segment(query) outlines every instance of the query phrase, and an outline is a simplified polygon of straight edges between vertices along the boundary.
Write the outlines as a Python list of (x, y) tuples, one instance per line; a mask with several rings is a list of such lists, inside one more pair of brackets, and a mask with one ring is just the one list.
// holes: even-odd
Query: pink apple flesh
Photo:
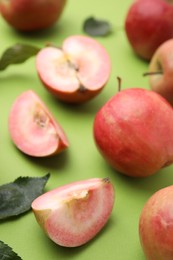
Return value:
[(22, 31), (34, 31), (48, 28), (54, 24), (58, 21), (63, 11), (66, 4), (66, 0), (46, 0), (42, 1), (28, 0), (12, 0), (8, 1), (4, 0), (0, 0), (0, 12), (2, 16), (8, 24), (14, 28), (19, 30)]
[(139, 225), (139, 234), (142, 247), (147, 260), (172, 260), (173, 258), (173, 199), (173, 186), (169, 186), (158, 191), (150, 197), (144, 206), (140, 216)]
[(38, 222), (50, 239), (54, 241), (57, 244), (66, 247), (76, 247), (84, 244), (91, 240), (104, 226), (107, 222), (111, 214), (114, 203), (114, 187), (108, 178), (94, 178), (87, 180), (76, 182), (59, 187), (42, 195), (33, 201), (32, 205), (32, 209)]
[(119, 92), (108, 101), (96, 114), (94, 122), (94, 138), (98, 149), (107, 162), (110, 163), (113, 168), (126, 175), (136, 177), (145, 177), (154, 174), (162, 168), (173, 163), (173, 109), (167, 101), (155, 92), (138, 88), (131, 88)]
[(109, 78), (111, 68), (110, 59), (108, 54), (104, 47), (95, 40), (89, 37), (76, 35), (68, 37), (63, 43), (62, 48), (51, 47), (46, 47), (41, 50), (37, 55), (36, 60), (36, 67), (40, 78), (43, 83), (48, 90), (57, 97), (62, 100), (73, 103), (81, 103), (90, 99), (97, 95), (101, 90), (108, 80)]
[(37, 157), (49, 156), (60, 152), (68, 147), (68, 141), (66, 136), (60, 124), (56, 121), (48, 110), (46, 106), (37, 95), (34, 91), (28, 90), (20, 95), (15, 101), (11, 109), (9, 116), (9, 132), (14, 143), (18, 148), (20, 150), (26, 154)]

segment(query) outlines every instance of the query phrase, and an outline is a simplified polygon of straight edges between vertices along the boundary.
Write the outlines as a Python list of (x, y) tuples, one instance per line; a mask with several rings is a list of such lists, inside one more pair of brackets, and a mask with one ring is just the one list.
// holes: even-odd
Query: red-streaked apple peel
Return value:
[(113, 208), (115, 192), (112, 184), (108, 178), (94, 178), (86, 180), (75, 182), (54, 189), (40, 196), (32, 202), (32, 209), (35, 215), (37, 221), (51, 240), (52, 240), (57, 244), (66, 247), (76, 247), (84, 244), (91, 240), (104, 226), (107, 222), (111, 214)]
[(110, 58), (105, 48), (98, 42), (90, 37), (77, 35), (69, 37), (65, 39), (63, 43), (62, 48), (53, 47), (53, 46), (46, 47), (39, 51), (36, 57), (36, 68), (39, 76), (45, 87), (54, 95), (58, 98), (64, 101), (72, 103), (81, 103), (91, 99), (95, 96), (100, 92), (107, 82), (109, 78), (111, 69), (111, 63)]
[(158, 47), (151, 59), (149, 66), (149, 71), (145, 74), (147, 75), (148, 73), (149, 79), (149, 84), (152, 90), (163, 96), (172, 106), (173, 104), (173, 76), (172, 78), (173, 70), (173, 65), (172, 61), (173, 51), (173, 39), (171, 39), (166, 41)]
[(173, 0), (136, 0), (138, 1), (133, 1), (127, 13), (125, 21), (125, 30), (128, 41), (135, 53), (140, 57), (149, 61), (152, 57), (157, 48), (163, 43), (173, 37), (173, 28), (172, 24), (173, 8)]
[(146, 177), (156, 173), (162, 168), (172, 164), (173, 162), (173, 138), (172, 134), (173, 130), (173, 110), (170, 104), (160, 95), (152, 91), (136, 87), (128, 89), (119, 91), (109, 101), (108, 100), (96, 114), (93, 126), (93, 134), (96, 145), (100, 153), (103, 157), (113, 168), (119, 172), (132, 177)]
[(28, 155), (38, 157), (50, 156), (51, 155), (56, 154), (68, 147), (68, 140), (61, 126), (55, 119), (41, 99), (37, 95), (34, 91), (28, 90), (20, 95), (15, 101), (12, 106), (9, 116), (9, 131), (12, 140), (19, 150)]
[(173, 260), (173, 203), (172, 205), (173, 197), (173, 186), (171, 185), (158, 190), (154, 193), (146, 202), (141, 212), (139, 219), (139, 237), (143, 251), (147, 260)]

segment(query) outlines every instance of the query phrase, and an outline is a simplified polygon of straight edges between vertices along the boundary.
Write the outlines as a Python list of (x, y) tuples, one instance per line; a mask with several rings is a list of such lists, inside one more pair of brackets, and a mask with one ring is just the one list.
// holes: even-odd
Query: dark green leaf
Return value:
[(12, 64), (17, 64), (22, 63), (31, 57), (37, 54), (40, 49), (37, 47), (29, 45), (23, 44), (21, 44), (17, 43), (16, 45), (12, 46), (5, 50), (5, 51), (2, 55), (0, 59), (0, 70), (5, 70), (6, 68), (7, 67)]
[(112, 29), (111, 25), (108, 21), (102, 20), (98, 20), (93, 17), (90, 17), (85, 20), (83, 25), (83, 29), (88, 35), (93, 36), (106, 36), (111, 33)]
[(0, 242), (0, 259), (3, 260), (22, 260), (22, 258), (18, 256), (15, 252), (13, 252), (12, 248), (8, 246), (8, 245), (1, 241)]
[(43, 177), (33, 177), (35, 178), (29, 177), (21, 177), (17, 178), (14, 182), (10, 183), (0, 186), (0, 220), (10, 217), (19, 215), (31, 209), (31, 204), (33, 200), (42, 194), (45, 186), (50, 176), (50, 174), (48, 174)]

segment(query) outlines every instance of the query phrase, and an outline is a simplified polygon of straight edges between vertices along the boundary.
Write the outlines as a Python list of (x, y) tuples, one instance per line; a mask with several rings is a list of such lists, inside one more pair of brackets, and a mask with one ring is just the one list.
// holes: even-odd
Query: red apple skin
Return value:
[[(159, 46), (157, 50), (155, 52), (150, 62), (149, 67), (149, 72), (152, 75), (148, 75), (149, 79), (149, 84), (152, 90), (158, 93), (168, 100), (168, 101), (172, 106), (173, 104), (173, 54), (173, 39), (170, 39)], [(156, 73), (159, 72), (161, 73)]]
[(78, 104), (83, 103), (92, 99), (99, 94), (108, 81), (109, 79), (111, 68), (111, 61), (108, 53), (104, 47), (98, 42), (94, 39), (90, 37), (81, 35), (73, 35), (66, 38), (63, 43), (61, 48), (57, 48), (53, 46), (45, 47), (37, 54), (36, 59), (36, 67), (39, 77), (41, 81), (48, 91), (61, 101), (69, 103)]
[(12, 0), (8, 1), (4, 0), (0, 0), (0, 12), (3, 17), (7, 23), (16, 29), (22, 31), (34, 31), (38, 30), (45, 29), (51, 26), (56, 22), (57, 22), (61, 15), (63, 11), (66, 4), (66, 0), (47, 0), (43, 1), (27, 0)]
[(28, 90), (19, 95), (14, 102), (10, 110), (8, 122), (8, 127), (11, 139), (18, 149), (24, 153), (30, 156), (37, 157), (45, 157), (54, 155), (59, 153), (65, 150), (69, 145), (67, 137), (63, 129), (48, 109), (47, 107), (34, 91)]
[(66, 247), (75, 247), (80, 246), (90, 241), (106, 224), (111, 214), (113, 208), (115, 193), (113, 185), (108, 178), (93, 178), (91, 179), (75, 182), (56, 188), (42, 195), (33, 201), (32, 205), (32, 209), (39, 224), (43, 229), (51, 240), (52, 240), (57, 244)]
[[(82, 87), (82, 86), (76, 91), (72, 93), (60, 91), (57, 89), (50, 88), (50, 86), (45, 83), (44, 84), (44, 85), (49, 92), (56, 98), (59, 100), (60, 100), (65, 103), (74, 104), (81, 104), (93, 99), (95, 97), (102, 91), (102, 88), (100, 88), (96, 90), (92, 91)], [(40, 77), (41, 81), (43, 80)]]
[(97, 113), (95, 117), (93, 130), (94, 134), (94, 139), (97, 147), (105, 160), (115, 169), (119, 172), (132, 177), (145, 177), (153, 174), (163, 167), (169, 165), (173, 162), (173, 110), (170, 104), (166, 100), (156, 93), (152, 91), (138, 88), (131, 88), (119, 92), (108, 101)]
[(158, 191), (151, 196), (144, 206), (140, 216), (139, 225), (139, 234), (142, 247), (147, 260), (173, 260), (173, 186), (169, 186)]
[(129, 9), (126, 16), (125, 23), (125, 29), (127, 37), (132, 48), (137, 55), (146, 60), (150, 60), (156, 49), (164, 42), (169, 39), (173, 37), (173, 19), (172, 21), (173, 13), (173, 1), (163, 0), (137, 0), (132, 3)]

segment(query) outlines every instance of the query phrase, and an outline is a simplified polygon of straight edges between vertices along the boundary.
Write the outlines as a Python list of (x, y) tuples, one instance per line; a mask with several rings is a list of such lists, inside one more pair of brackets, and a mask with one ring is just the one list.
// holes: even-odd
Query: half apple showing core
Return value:
[(68, 147), (68, 140), (62, 128), (59, 123), (55, 120), (50, 112), (46, 106), (33, 90), (28, 90), (20, 95), (15, 101), (11, 109), (9, 116), (9, 132), (14, 143), (17, 147), (20, 150), (24, 153), (31, 156), (40, 157), (48, 156), (59, 153), (63, 150)]
[(39, 51), (36, 57), (36, 65), (37, 71), (41, 81), (48, 90), (54, 95), (58, 98), (64, 101), (72, 103), (81, 103), (86, 101), (92, 98), (98, 94), (108, 81), (110, 75), (111, 65), (110, 59), (108, 54), (105, 48), (98, 42), (90, 37), (86, 36), (75, 35), (69, 37), (64, 40), (62, 48), (58, 48), (53, 46), (45, 47)]
[(93, 178), (85, 180), (71, 183), (54, 189), (45, 193), (34, 200), (32, 204), (32, 209), (39, 224), (43, 229), (51, 240), (52, 240), (57, 244), (66, 247), (76, 247), (86, 243), (94, 237), (104, 226), (108, 220), (112, 211), (114, 203), (114, 186), (108, 178)]

